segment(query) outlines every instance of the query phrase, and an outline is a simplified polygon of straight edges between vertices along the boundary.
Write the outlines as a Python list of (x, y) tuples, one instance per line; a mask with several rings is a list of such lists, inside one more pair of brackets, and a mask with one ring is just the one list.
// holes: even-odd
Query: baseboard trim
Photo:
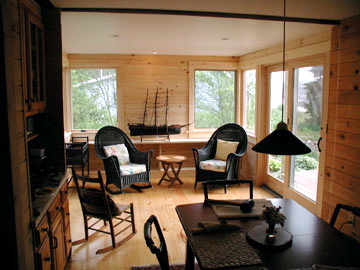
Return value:
[(261, 185), (260, 187), (264, 189), (269, 192), (275, 196), (279, 198), (283, 198), (283, 196), (272, 189), (266, 185)]

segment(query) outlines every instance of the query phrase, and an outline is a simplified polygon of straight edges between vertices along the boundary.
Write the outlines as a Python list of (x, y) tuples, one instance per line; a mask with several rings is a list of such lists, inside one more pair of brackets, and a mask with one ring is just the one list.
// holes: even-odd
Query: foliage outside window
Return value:
[(194, 106), (195, 118), (195, 128), (217, 128), (224, 124), (235, 122), (235, 109), (236, 71), (220, 70), (195, 70), (195, 102)]
[[(318, 169), (320, 155), (317, 144), (318, 140), (321, 135), (322, 102), (323, 86), (323, 66), (312, 66), (299, 68), (294, 70), (295, 85), (294, 108), (294, 118), (293, 129), (296, 134), (311, 150), (311, 152), (305, 155), (294, 157), (295, 161), (295, 171), (299, 172), (304, 170), (309, 171)], [(297, 181), (296, 176), (294, 181)]]
[(243, 79), (244, 85), (243, 83), (244, 93), (244, 103), (243, 118), (243, 122), (244, 128), (248, 131), (253, 134), (255, 134), (256, 109), (256, 71), (257, 70), (253, 69), (252, 70), (248, 70), (244, 71), (243, 75)]
[(98, 129), (106, 125), (117, 126), (117, 115), (116, 82), (116, 69), (71, 69), (72, 93), (72, 125), (73, 129)]

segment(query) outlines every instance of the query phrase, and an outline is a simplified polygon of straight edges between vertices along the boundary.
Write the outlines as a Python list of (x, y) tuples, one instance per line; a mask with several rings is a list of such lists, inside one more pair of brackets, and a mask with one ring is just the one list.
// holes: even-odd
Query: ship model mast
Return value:
[(148, 121), (149, 90), (148, 88), (147, 91), (144, 108), (142, 123), (128, 124), (131, 136), (141, 136), (141, 142), (144, 136), (151, 135), (166, 135), (168, 140), (170, 140), (170, 134), (181, 134), (181, 128), (187, 125), (179, 125), (177, 124), (168, 126), (169, 101), (169, 93), (168, 89), (166, 90), (165, 109), (165, 124), (158, 124), (158, 105), (160, 105), (159, 100), (159, 90), (157, 87), (155, 95), (153, 117), (154, 115), (154, 125), (151, 126), (152, 118), (150, 118), (150, 124), (146, 124)]

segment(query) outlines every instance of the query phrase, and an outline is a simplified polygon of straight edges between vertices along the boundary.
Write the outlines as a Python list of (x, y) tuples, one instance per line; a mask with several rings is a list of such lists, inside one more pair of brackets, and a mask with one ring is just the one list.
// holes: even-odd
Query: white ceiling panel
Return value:
[[(63, 50), (68, 53), (105, 54), (149, 54), (155, 51), (159, 54), (178, 55), (215, 55), (238, 56), (282, 43), (282, 22), (242, 19), (165, 15), (157, 15), (84, 12), (62, 12), (62, 22)], [(214, 1), (210, 0), (176, 1), (155, 0), (141, 1), (112, 1), (52, 0), (57, 7), (89, 7), (138, 8), (217, 11), (249, 14), (282, 15), (283, 0), (230, 0)], [(300, 1), (287, 0), (287, 16), (306, 18), (331, 19), (342, 19), (360, 13), (360, 0), (320, 0), (314, 1), (304, 0)], [(292, 40), (329, 30), (332, 26), (328, 25), (297, 23), (286, 22), (286, 40)]]

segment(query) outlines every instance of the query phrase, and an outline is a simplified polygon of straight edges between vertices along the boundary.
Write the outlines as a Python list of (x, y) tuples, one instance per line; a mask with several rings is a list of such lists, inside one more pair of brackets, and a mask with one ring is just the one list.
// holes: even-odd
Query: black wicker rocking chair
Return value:
[[(123, 189), (130, 186), (138, 190), (151, 187), (150, 178), (151, 156), (152, 158), (153, 149), (146, 152), (142, 152), (137, 149), (127, 135), (123, 131), (116, 127), (112, 126), (105, 126), (98, 131), (95, 137), (95, 149), (98, 157), (103, 160), (103, 162), (106, 174), (106, 185), (107, 189), (110, 193), (117, 194), (122, 193)], [(118, 144), (124, 144), (128, 151), (131, 164), (144, 164), (146, 167), (146, 171), (129, 175), (123, 173), (117, 157), (115, 156), (107, 156), (104, 149), (105, 146), (117, 145)], [(109, 188), (110, 183), (119, 188), (119, 191), (115, 191)], [(136, 185), (138, 183), (148, 183), (144, 186)]]
[[(207, 143), (200, 149), (193, 148), (194, 160), (195, 160), (196, 176), (195, 181), (194, 188), (196, 188), (198, 182), (213, 180), (221, 180), (238, 179), (238, 169), (241, 158), (246, 152), (248, 140), (247, 139), (247, 135), (244, 129), (240, 125), (233, 123), (229, 123), (231, 124), (226, 124), (217, 129), (212, 135)], [(203, 161), (214, 160), (215, 158), (217, 147), (217, 140), (219, 139), (225, 141), (239, 142), (236, 150), (234, 153), (230, 153), (227, 157), (224, 171), (217, 171), (209, 170), (201, 168), (200, 163)], [(226, 193), (226, 185), (224, 189)]]

